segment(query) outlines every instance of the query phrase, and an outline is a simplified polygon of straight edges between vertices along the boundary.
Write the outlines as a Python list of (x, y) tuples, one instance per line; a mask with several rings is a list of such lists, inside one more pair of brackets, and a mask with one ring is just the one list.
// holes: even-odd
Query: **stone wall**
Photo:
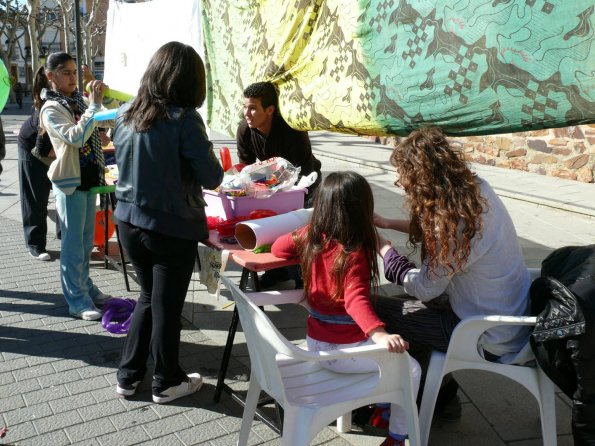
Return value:
[[(595, 165), (595, 124), (571, 127), (495, 135), (451, 138), (453, 146), (462, 148), (468, 161), (494, 166), (521, 170), (589, 183), (594, 183)], [(393, 137), (386, 138), (370, 137), (378, 142), (394, 146), (401, 139)]]

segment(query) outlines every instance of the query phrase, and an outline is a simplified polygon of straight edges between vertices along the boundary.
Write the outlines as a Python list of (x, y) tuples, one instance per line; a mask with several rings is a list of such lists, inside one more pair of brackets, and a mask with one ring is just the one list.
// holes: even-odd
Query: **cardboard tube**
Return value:
[(240, 222), (235, 227), (235, 237), (241, 247), (247, 250), (253, 250), (261, 246), (273, 243), (281, 235), (286, 234), (306, 225), (309, 221), (312, 213), (312, 209), (301, 209), (272, 217)]

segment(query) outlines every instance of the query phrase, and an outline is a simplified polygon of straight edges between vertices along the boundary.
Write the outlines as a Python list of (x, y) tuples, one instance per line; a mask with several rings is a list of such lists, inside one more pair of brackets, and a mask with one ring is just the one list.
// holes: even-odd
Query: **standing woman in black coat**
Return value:
[(206, 95), (206, 76), (202, 60), (193, 48), (179, 42), (170, 42), (161, 47), (153, 56), (144, 75), (136, 98), (119, 109), (113, 137), (119, 174), (116, 192), (118, 203), (115, 213), (123, 244), (134, 266), (141, 288), (141, 293), (134, 311), (117, 376), (117, 393), (122, 396), (132, 396), (147, 371), (147, 360), (150, 354), (155, 362), (152, 377), (153, 402), (162, 404), (195, 392), (202, 386), (202, 377), (197, 373), (187, 374), (179, 363), (179, 355), (182, 309), (195, 263), (198, 241), (209, 238), (201, 187), (213, 189), (223, 180), (223, 170), (214, 154), (212, 145), (207, 136), (204, 124), (196, 109), (202, 105)]

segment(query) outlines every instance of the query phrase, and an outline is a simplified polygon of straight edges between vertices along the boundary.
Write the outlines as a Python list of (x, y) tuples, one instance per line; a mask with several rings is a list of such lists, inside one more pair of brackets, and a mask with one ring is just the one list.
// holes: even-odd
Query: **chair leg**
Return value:
[(248, 392), (246, 397), (239, 437), (237, 445), (240, 446), (244, 446), (247, 444), (251, 428), (255, 414), (259, 397), (261, 392), (261, 387), (255, 377), (251, 374)]
[(347, 433), (351, 431), (352, 419), (352, 412), (350, 411), (337, 419), (337, 428), (338, 432), (343, 433)]
[(428, 444), (429, 437), (433, 416), (434, 409), (438, 394), (441, 385), (443, 374), (445, 357), (444, 353), (433, 351), (429, 365), (422, 397), (419, 419), (420, 431), (420, 439), (419, 443), (423, 446)]
[(281, 446), (308, 446), (314, 435), (311, 433), (314, 428), (317, 434), (318, 430), (312, 426), (315, 425), (314, 419), (317, 415), (317, 411), (308, 410), (303, 408), (295, 410), (291, 408), (286, 407), (283, 428), (283, 433), (281, 441)]
[(539, 404), (541, 426), (542, 430), (542, 440), (544, 446), (556, 446), (557, 442), (556, 416), (555, 411), (555, 392), (554, 385), (541, 369), (538, 369), (538, 381), (540, 397)]
[[(426, 446), (427, 442), (422, 441), (421, 436), (419, 422), (416, 411), (415, 400), (413, 400), (413, 406), (408, 416), (408, 426), (409, 446)], [(429, 436), (429, 429), (427, 434)]]

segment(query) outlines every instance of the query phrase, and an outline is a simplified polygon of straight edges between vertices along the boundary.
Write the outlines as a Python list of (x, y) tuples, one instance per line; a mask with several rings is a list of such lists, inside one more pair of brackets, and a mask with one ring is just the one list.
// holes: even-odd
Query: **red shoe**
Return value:
[(380, 446), (405, 446), (405, 440), (397, 440), (393, 438), (389, 435), (389, 437), (388, 435)]
[(370, 427), (371, 426), (378, 429), (388, 429), (389, 425), (390, 407), (377, 407), (372, 414), (368, 423)]

